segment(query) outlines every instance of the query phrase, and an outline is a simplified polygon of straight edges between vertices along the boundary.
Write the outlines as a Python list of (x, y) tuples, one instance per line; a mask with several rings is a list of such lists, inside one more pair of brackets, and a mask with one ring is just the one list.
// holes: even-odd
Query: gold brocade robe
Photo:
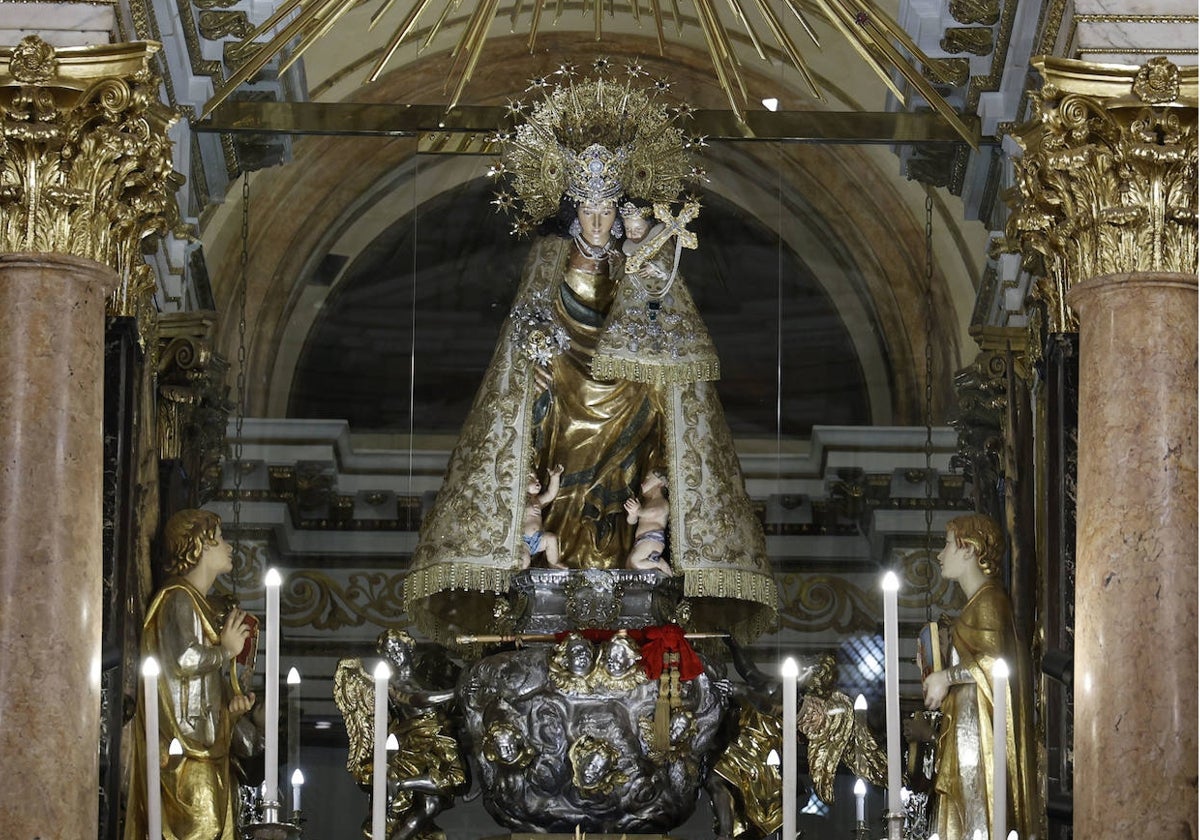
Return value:
[[(164, 840), (235, 840), (235, 803), (237, 788), (230, 761), (231, 749), (248, 756), (257, 746), (258, 734), (247, 716), (234, 723), (228, 709), (233, 691), (224, 666), (230, 661), (220, 645), (221, 616), (202, 593), (181, 577), (169, 580), (150, 604), (143, 626), (142, 656), (155, 656), (161, 668), (158, 684), (159, 751)], [(146, 768), (144, 691), (138, 691), (139, 704), (132, 726), (133, 746), (130, 757), (130, 782), (125, 828), (125, 840), (144, 840), (147, 836), (146, 813)], [(168, 756), (168, 746), (177, 737), (183, 748), (183, 756)]]
[[(762, 712), (745, 702), (739, 710), (738, 729), (736, 737), (722, 753), (713, 766), (713, 772), (723, 778), (736, 790), (741, 813), (762, 835), (769, 835), (782, 826), (782, 779), (778, 765), (768, 762), (771, 750), (782, 751), (782, 721), (777, 717)], [(740, 835), (746, 830), (746, 826), (735, 826), (734, 835)]]
[(994, 753), (993, 724), (994, 709), (992, 666), (998, 657), (1010, 664), (1010, 676), (1007, 685), (1007, 827), (1024, 840), (1045, 837), (1037, 788), (1037, 763), (1034, 748), (1030, 659), (1017, 636), (1010, 599), (998, 582), (989, 579), (971, 598), (951, 627), (952, 654), (976, 682), (951, 686), (941, 709), (944, 715), (938, 745), (935, 791), (938, 795), (937, 830), (942, 840), (972, 840), (976, 829), (985, 837), (991, 836)]
[(422, 521), (411, 569), (404, 582), (404, 608), (429, 638), (453, 646), (458, 633), (495, 633), (512, 574), (520, 569), (522, 525), (530, 469), (544, 481), (548, 470), (561, 462), (565, 468), (558, 497), (543, 510), (545, 530), (558, 534), (564, 563), (573, 568), (622, 568), (634, 535), (622, 507), (651, 467), (665, 467), (670, 481), (670, 559), (691, 608), (690, 630), (725, 630), (746, 641), (773, 625), (778, 596), (766, 557), (764, 532), (745, 490), (740, 464), (714, 385), (711, 381), (652, 383), (600, 379), (590, 374), (590, 359), (614, 289), (588, 291), (586, 278), (570, 279), (579, 294), (563, 295), (571, 241), (546, 236), (533, 244), (512, 311), (450, 458), (436, 502)]
[(554, 303), (556, 313), (570, 340), (570, 349), (551, 362), (552, 388), (546, 415), (534, 428), (538, 475), (544, 475), (558, 463), (564, 466), (558, 495), (544, 513), (545, 528), (558, 536), (562, 558), (571, 568), (622, 568), (633, 542), (634, 530), (626, 521), (625, 501), (636, 495), (642, 478), (661, 463), (665, 446), (664, 410), (655, 387), (626, 380), (601, 381), (593, 378), (589, 369), (608, 300), (592, 288), (598, 283), (608, 284), (607, 276), (571, 270)]

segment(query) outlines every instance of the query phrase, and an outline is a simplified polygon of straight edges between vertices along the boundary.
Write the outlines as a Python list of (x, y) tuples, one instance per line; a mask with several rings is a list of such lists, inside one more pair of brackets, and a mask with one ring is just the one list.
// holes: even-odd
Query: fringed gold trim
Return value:
[(405, 582), (404, 597), (405, 610), (423, 634), (442, 646), (457, 647), (456, 634), (464, 632), (483, 632), (492, 629), (493, 622), (490, 614), (478, 616), (478, 626), (469, 626), (469, 619), (451, 629), (430, 605), (432, 599), (454, 598), (453, 591), (465, 591), (503, 597), (509, 588), (511, 570), (488, 567), (474, 564), (447, 562), (411, 571)]
[[(745, 618), (735, 623), (722, 626), (722, 619), (708, 621), (693, 612), (692, 623), (698, 629), (725, 629), (740, 641), (747, 642), (772, 629), (777, 622), (778, 608), (778, 593), (776, 583), (771, 575), (744, 569), (706, 568), (684, 569), (684, 599), (720, 599), (740, 602), (742, 610), (753, 604), (759, 606)], [(700, 628), (700, 624), (711, 625)]]
[(608, 380), (620, 379), (660, 386), (668, 384), (687, 384), (699, 381), (714, 381), (720, 378), (720, 365), (718, 359), (666, 364), (657, 364), (611, 356), (596, 355), (591, 362), (591, 374), (597, 379)]
[(474, 563), (446, 561), (435, 565), (413, 570), (406, 579), (404, 593), (405, 609), (410, 610), (416, 601), (447, 590), (464, 590), (502, 594), (508, 591), (511, 570), (485, 566)]

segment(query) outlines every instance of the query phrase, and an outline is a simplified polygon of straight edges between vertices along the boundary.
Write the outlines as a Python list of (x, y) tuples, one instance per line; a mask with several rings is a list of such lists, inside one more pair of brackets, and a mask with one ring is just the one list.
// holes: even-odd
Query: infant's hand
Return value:
[(562, 464), (558, 464), (548, 472), (551, 477), (560, 476), (564, 471), (564, 467)]
[(624, 504), (624, 508), (631, 517), (636, 517), (640, 515), (641, 504), (636, 498), (628, 498)]

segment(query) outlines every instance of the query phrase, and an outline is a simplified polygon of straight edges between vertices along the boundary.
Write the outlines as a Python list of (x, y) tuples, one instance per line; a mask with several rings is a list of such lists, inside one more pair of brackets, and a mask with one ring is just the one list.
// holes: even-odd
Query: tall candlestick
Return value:
[(884, 596), (885, 661), (886, 729), (887, 754), (888, 810), (890, 814), (898, 814), (902, 812), (901, 791), (901, 781), (899, 683), (898, 594), (899, 580), (894, 572), (889, 571), (883, 576), (882, 585)]
[(290, 780), (292, 792), (292, 809), (293, 815), (301, 810), (301, 790), (304, 783), (304, 777), (302, 771), (297, 767), (292, 774)]
[[(289, 779), (292, 790), (293, 803), (297, 796), (294, 779), (300, 767), (300, 699), (301, 677), (299, 671), (293, 666), (289, 671), (286, 678), (287, 690), (287, 766), (292, 772)], [(299, 776), (303, 785), (303, 773)], [(298, 806), (294, 806), (292, 810), (298, 810)]]
[(782, 840), (793, 840), (796, 836), (797, 758), (797, 689), (798, 667), (796, 660), (788, 656), (783, 662), (781, 668), (783, 699), (782, 741), (783, 750), (782, 779)]
[(863, 778), (858, 778), (853, 789), (856, 799), (856, 822), (861, 823), (865, 822), (865, 804), (866, 786)]
[[(264, 579), (266, 595), (267, 627), (266, 631), (267, 649), (264, 710), (266, 726), (264, 760), (264, 796), (266, 801), (274, 803), (278, 809), (280, 791), (278, 779), (279, 669), (280, 628), (279, 613), (279, 590), (282, 580), (280, 573), (273, 568), (268, 570)], [(266, 822), (276, 822), (278, 814), (265, 814)]]
[(142, 664), (146, 760), (147, 822), (149, 837), (153, 840), (159, 840), (162, 836), (162, 822), (159, 727), (158, 684), (160, 668), (155, 657), (147, 657)]
[(993, 773), (993, 824), (992, 835), (995, 840), (1006, 840), (1007, 800), (1007, 689), (1009, 669), (1004, 659), (996, 659), (992, 667), (993, 685), (993, 756), (994, 760)]
[(372, 840), (384, 840), (387, 791), (387, 751), (386, 747), (388, 730), (388, 683), (392, 672), (386, 662), (380, 661), (374, 670), (375, 690), (374, 725), (374, 751), (372, 797)]

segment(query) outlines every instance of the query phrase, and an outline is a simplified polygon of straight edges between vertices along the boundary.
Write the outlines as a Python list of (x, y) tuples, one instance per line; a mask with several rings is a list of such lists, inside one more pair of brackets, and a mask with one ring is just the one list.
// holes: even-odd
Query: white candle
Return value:
[[(279, 686), (279, 653), (280, 643), (279, 590), (282, 580), (279, 572), (273, 568), (267, 571), (265, 578), (267, 625), (266, 632), (267, 650), (265, 684), (265, 702), (264, 707), (266, 728), (264, 762), (265, 766), (264, 797), (267, 802), (279, 803), (278, 758)], [(268, 816), (267, 822), (275, 821)]]
[[(287, 765), (293, 771), (289, 779), (292, 786), (292, 798), (293, 802), (297, 801), (298, 793), (294, 785), (294, 779), (300, 767), (300, 693), (301, 677), (297, 668), (291, 667), (286, 677), (287, 689)], [(293, 806), (293, 810), (298, 810), (298, 806)], [(303, 779), (302, 772), (299, 778)]]
[(147, 656), (142, 666), (144, 701), (146, 760), (147, 822), (149, 838), (157, 840), (162, 837), (162, 818), (161, 797), (158, 689), (158, 678), (161, 670), (155, 658)]
[(292, 810), (293, 814), (301, 810), (301, 789), (304, 783), (304, 777), (302, 771), (297, 767), (292, 774), (290, 779), (292, 790)]
[(783, 662), (781, 668), (783, 699), (782, 739), (783, 753), (782, 776), (782, 840), (793, 840), (796, 836), (797, 757), (797, 689), (798, 667), (796, 660), (788, 656)]
[(372, 840), (384, 840), (387, 791), (387, 766), (388, 682), (392, 672), (386, 662), (380, 661), (375, 669), (374, 749), (372, 800)]
[(863, 778), (858, 778), (853, 789), (856, 799), (856, 822), (861, 823), (865, 822), (865, 804), (866, 786)]
[(885, 667), (886, 725), (888, 800), (888, 811), (892, 814), (899, 814), (902, 810), (901, 794), (900, 723), (899, 694), (899, 655), (897, 595), (900, 581), (894, 572), (889, 571), (883, 576), (882, 587), (884, 595)]
[(993, 684), (993, 756), (994, 760), (993, 773), (993, 820), (992, 835), (995, 840), (1005, 840), (1006, 834), (1007, 804), (1007, 691), (1009, 669), (1004, 659), (996, 659), (992, 668)]

